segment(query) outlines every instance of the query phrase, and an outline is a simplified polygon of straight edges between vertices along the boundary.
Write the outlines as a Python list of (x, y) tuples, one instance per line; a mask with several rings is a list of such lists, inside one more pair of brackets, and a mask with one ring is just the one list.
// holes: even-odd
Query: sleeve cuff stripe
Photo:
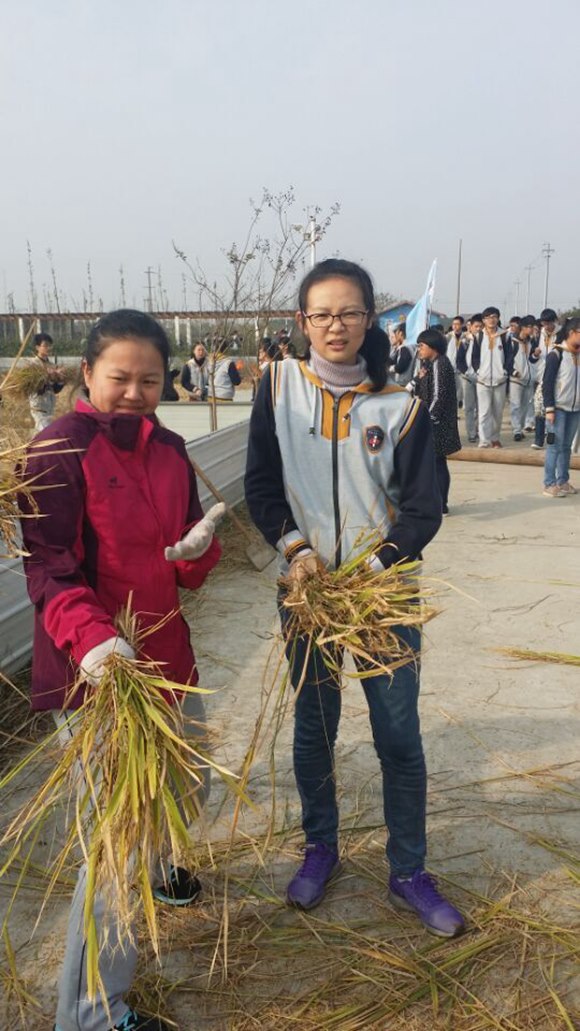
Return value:
[(418, 413), (421, 403), (418, 398), (414, 398), (410, 407), (407, 415), (401, 427), (399, 435), (399, 441), (402, 440), (409, 431)]
[(298, 554), (299, 552), (310, 547), (304, 539), (299, 539), (294, 541), (285, 549), (284, 553), (285, 557), (288, 562)]

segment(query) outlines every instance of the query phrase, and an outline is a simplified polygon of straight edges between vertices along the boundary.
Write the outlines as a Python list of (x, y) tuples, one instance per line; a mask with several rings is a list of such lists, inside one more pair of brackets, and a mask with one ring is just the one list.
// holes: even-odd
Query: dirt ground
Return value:
[[(580, 496), (553, 500), (541, 496), (541, 468), (452, 462), (451, 513), (425, 555), (425, 575), (440, 582), (440, 615), (427, 627), (422, 674), (422, 726), (429, 772), (428, 865), (469, 919), (469, 933), (459, 942), (441, 944), (388, 906), (379, 771), (360, 688), (351, 682), (346, 688), (337, 756), (344, 869), (322, 905), (309, 916), (285, 908), (284, 887), (297, 861), (300, 842), (299, 813), (291, 766), (292, 712), (287, 710), (272, 750), (272, 731), (266, 734), (253, 763), (249, 786), (252, 808), (244, 807), (230, 848), (233, 803), (216, 786), (208, 808), (208, 832), (214, 844), (213, 864), (200, 854), (205, 901), (193, 910), (163, 917), (164, 947), (162, 974), (145, 952), (138, 987), (139, 999), (154, 1008), (157, 1000), (181, 1031), (242, 1031), (246, 1029), (441, 1029), (473, 1031), (490, 1027), (509, 1030), (580, 1027), (579, 929), (580, 925), (580, 711), (577, 667), (515, 662), (495, 650), (511, 646), (580, 653)], [(218, 734), (217, 757), (234, 772), (240, 770), (275, 669), (275, 565), (259, 573), (231, 553), (198, 598), (191, 617), (202, 685), (214, 689), (206, 708)], [(34, 929), (39, 897), (33, 870), (29, 889), (15, 904), (9, 923), (18, 972), (37, 1004), (27, 1009), (26, 1029), (43, 1031), (51, 1027), (69, 890), (64, 884)], [(21, 1026), (13, 997), (0, 1010), (0, 1029)], [(27, 785), (4, 800), (4, 814), (13, 809)], [(10, 880), (0, 891), (0, 916), (6, 911)]]

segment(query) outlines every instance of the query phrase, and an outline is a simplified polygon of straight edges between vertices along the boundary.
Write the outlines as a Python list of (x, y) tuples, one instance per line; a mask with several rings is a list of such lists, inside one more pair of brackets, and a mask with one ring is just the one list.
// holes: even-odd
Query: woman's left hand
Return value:
[(220, 522), (224, 515), (226, 510), (225, 504), (221, 502), (212, 507), (209, 511), (180, 541), (176, 542), (174, 546), (165, 548), (165, 557), (167, 561), (192, 560), (199, 558), (209, 549), (214, 535), (216, 525)]

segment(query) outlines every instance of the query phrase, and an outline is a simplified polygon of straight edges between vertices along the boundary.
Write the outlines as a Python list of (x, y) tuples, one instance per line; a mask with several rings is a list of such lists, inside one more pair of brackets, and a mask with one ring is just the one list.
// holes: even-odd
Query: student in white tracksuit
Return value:
[(446, 355), (451, 363), (455, 376), (455, 383), (457, 400), (459, 408), (463, 407), (463, 379), (457, 368), (457, 359), (458, 351), (464, 337), (465, 329), (465, 321), (462, 316), (456, 315), (453, 319), (451, 325), (451, 331), (447, 336), (447, 348)]
[(520, 441), (524, 439), (524, 431), (531, 427), (531, 419), (530, 410), (533, 410), (534, 376), (534, 367), (533, 344), (531, 339), (535, 321), (531, 314), (521, 319), (518, 329), (512, 333), (511, 341), (510, 378), (509, 394), (511, 414), (511, 423), (515, 441)]
[(484, 330), (474, 341), (472, 350), (471, 365), (477, 376), (478, 421), (479, 425), (479, 448), (500, 447), (501, 423), (506, 397), (506, 387), (509, 365), (509, 348), (499, 330), (499, 310), (491, 305), (482, 312)]
[(462, 379), (462, 388), (465, 423), (469, 443), (476, 443), (478, 438), (477, 374), (472, 368), (471, 360), (474, 341), (482, 331), (483, 325), (481, 313), (475, 313), (467, 323), (468, 331), (463, 337), (457, 352), (457, 368)]

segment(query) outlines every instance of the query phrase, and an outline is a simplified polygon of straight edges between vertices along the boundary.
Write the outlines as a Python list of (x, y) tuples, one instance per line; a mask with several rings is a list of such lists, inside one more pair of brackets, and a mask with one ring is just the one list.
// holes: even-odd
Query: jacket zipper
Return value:
[(341, 526), (338, 489), (338, 428), (339, 398), (334, 398), (333, 403), (332, 446), (332, 469), (333, 491), (333, 500), (335, 531), (335, 565), (337, 569), (341, 561)]

